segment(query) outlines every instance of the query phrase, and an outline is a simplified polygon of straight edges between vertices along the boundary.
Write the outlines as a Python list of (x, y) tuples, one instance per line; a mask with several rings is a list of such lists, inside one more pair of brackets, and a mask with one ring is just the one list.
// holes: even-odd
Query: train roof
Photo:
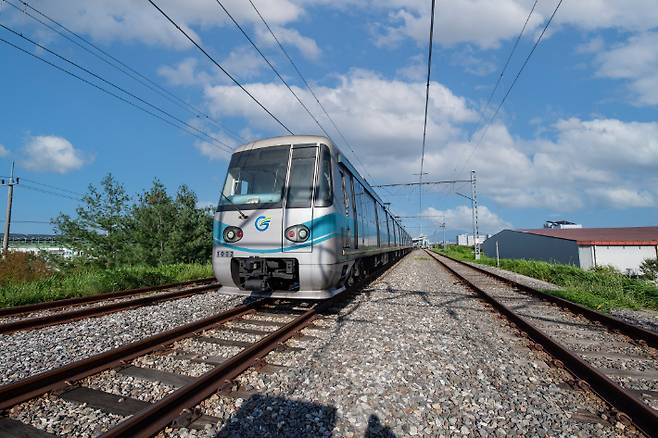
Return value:
[(306, 135), (291, 135), (289, 136), (281, 136), (268, 138), (244, 144), (234, 149), (233, 153), (249, 150), (280, 145), (293, 144), (318, 143), (323, 143), (333, 147), (335, 147), (332, 141), (328, 138), (324, 136)]

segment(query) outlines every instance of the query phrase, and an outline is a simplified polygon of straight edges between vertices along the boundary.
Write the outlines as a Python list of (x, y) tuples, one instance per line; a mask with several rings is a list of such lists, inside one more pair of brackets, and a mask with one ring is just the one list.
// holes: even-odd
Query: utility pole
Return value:
[(472, 216), (474, 239), (474, 256), (475, 260), (480, 260), (480, 246), (478, 240), (479, 229), (478, 224), (478, 205), (477, 201), (476, 178), (476, 171), (472, 169), (471, 174), (471, 182), (472, 194), (471, 198), (472, 208)]
[(12, 161), (11, 175), (9, 180), (0, 180), (2, 185), (8, 187), (8, 194), (6, 214), (5, 225), (4, 229), (3, 242), (3, 257), (7, 256), (8, 250), (9, 238), (10, 232), (11, 220), (11, 216), (13, 196), (13, 191), (14, 185), (19, 184), (19, 178), (14, 179), (14, 167), (15, 163)]
[(444, 251), (447, 247), (446, 236), (446, 227), (445, 216), (441, 225), (441, 226), (443, 230), (443, 247)]

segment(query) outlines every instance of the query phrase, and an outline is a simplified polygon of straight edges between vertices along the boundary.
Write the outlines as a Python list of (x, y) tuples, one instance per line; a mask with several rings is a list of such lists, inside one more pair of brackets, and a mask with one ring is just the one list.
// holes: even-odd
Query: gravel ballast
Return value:
[(318, 337), (307, 342), (291, 341), (289, 345), (304, 346), (304, 352), (276, 352), (267, 356), (267, 362), (282, 366), (269, 373), (249, 371), (238, 377), (234, 395), (214, 395), (201, 405), (204, 413), (224, 419), (216, 427), (203, 433), (221, 436), (335, 436), (343, 437), (391, 436), (635, 436), (635, 430), (612, 419), (602, 400), (574, 386), (573, 378), (564, 370), (553, 366), (549, 356), (532, 348), (529, 341), (428, 256), (415, 252), (335, 314), (326, 316), (316, 325), (327, 328), (306, 333)]
[(222, 295), (215, 290), (207, 293), (148, 306), (123, 311), (96, 318), (92, 318), (36, 330), (0, 335), (0, 349), (3, 353), (0, 357), (0, 384), (5, 384), (99, 353), (115, 348), (231, 308), (241, 303), (244, 298)]

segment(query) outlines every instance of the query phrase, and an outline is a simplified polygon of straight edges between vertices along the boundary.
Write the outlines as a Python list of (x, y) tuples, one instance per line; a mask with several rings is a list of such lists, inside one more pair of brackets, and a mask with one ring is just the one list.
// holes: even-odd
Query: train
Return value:
[(224, 294), (310, 300), (326, 299), (340, 293), (367, 274), (400, 258), (412, 249), (411, 237), (372, 188), (335, 144), (328, 137), (295, 135), (263, 139), (240, 146), (233, 151), (213, 222), (213, 270)]

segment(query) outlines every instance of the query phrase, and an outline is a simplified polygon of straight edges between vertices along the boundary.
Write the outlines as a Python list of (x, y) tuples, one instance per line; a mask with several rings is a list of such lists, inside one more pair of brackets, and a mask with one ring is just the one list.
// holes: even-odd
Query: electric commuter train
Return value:
[(409, 251), (412, 243), (409, 235), (390, 213), (373, 190), (329, 138), (317, 136), (286, 136), (261, 140), (238, 147), (232, 156), (214, 220), (213, 239), (213, 267), (216, 278), (223, 286), (221, 290), (225, 294), (307, 299), (325, 299), (341, 292), (361, 275), (401, 257)]

